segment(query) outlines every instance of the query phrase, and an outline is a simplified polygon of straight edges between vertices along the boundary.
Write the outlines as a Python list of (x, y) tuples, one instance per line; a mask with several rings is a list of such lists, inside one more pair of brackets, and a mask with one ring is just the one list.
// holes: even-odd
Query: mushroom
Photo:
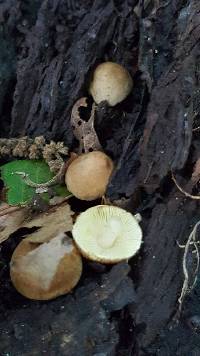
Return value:
[(106, 190), (108, 182), (114, 166), (112, 161), (105, 153), (98, 151), (95, 151), (87, 153), (81, 155), (72, 162), (68, 168), (65, 176), (65, 180), (68, 190), (76, 197), (81, 200), (91, 201), (98, 198), (103, 196)]
[(133, 86), (133, 82), (131, 77), (129, 73), (125, 68), (120, 65), (116, 63), (110, 62), (106, 62), (97, 66), (94, 72), (92, 80), (89, 87), (89, 91), (93, 98), (98, 105), (101, 101), (107, 101), (110, 106), (114, 106), (124, 100), (128, 96), (131, 91)]
[(12, 256), (10, 266), (10, 275), (13, 284), (19, 293), (30, 299), (41, 300), (47, 300), (55, 298), (71, 291), (73, 287), (77, 284), (81, 276), (82, 270), (82, 260), (79, 252), (71, 239), (63, 233), (59, 233), (58, 235), (49, 241), (41, 244), (33, 243), (26, 239), (22, 240), (15, 250)]
[(84, 212), (80, 214), (75, 223), (72, 230), (72, 234), (75, 242), (81, 253), (84, 257), (97, 262), (110, 264), (119, 262), (131, 258), (140, 248), (142, 240), (142, 231), (138, 223), (138, 215), (134, 216), (130, 213), (116, 206), (103, 205), (99, 205), (88, 209)]

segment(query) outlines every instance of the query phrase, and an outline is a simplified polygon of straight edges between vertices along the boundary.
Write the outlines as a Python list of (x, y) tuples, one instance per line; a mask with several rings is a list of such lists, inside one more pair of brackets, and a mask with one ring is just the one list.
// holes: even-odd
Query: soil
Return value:
[[(180, 295), (184, 279), (182, 268), (183, 250), (179, 245), (185, 244), (192, 229), (199, 219), (200, 213), (199, 201), (187, 197), (178, 190), (172, 179), (172, 171), (181, 186), (191, 194), (198, 194), (199, 186), (190, 180), (196, 162), (200, 155), (199, 135), (200, 117), (200, 0), (123, 0), (45, 0), (41, 1), (23, 0), (2, 0), (0, 6), (0, 137), (43, 136), (48, 140), (62, 140), (72, 150), (77, 147), (70, 122), (71, 108), (80, 97), (88, 96), (88, 85), (91, 74), (97, 64), (107, 60), (118, 62), (129, 70), (134, 79), (134, 89), (125, 101), (111, 109), (103, 102), (97, 108), (95, 127), (104, 151), (115, 160), (116, 169), (107, 191), (107, 198), (130, 211), (142, 214), (142, 226), (144, 233), (144, 243), (139, 255), (127, 264), (123, 263), (110, 268), (104, 266), (85, 263), (83, 276), (80, 284), (73, 293), (50, 302), (32, 302), (20, 296), (11, 285), (9, 278), (9, 263), (12, 252), (19, 241), (17, 233), (1, 245), (0, 258), (2, 267), (0, 274), (1, 287), (0, 292), (0, 356), (48, 355), (91, 356), (133, 355), (188, 356), (200, 356), (200, 272), (194, 287), (186, 297), (180, 314), (178, 312)], [(190, 251), (188, 266), (192, 272), (194, 255)], [(88, 206), (73, 200), (72, 204), (80, 210)]]

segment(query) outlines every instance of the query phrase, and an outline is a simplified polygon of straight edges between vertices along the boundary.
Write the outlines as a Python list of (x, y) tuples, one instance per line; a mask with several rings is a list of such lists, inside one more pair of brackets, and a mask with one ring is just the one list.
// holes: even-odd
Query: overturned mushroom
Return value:
[(78, 217), (73, 227), (72, 234), (76, 244), (83, 256), (91, 260), (111, 264), (131, 258), (140, 248), (142, 240), (142, 231), (138, 223), (138, 216), (134, 216), (130, 213), (116, 206), (100, 205), (88, 209)]
[(40, 244), (31, 242), (27, 239), (25, 239), (18, 245), (13, 254), (10, 265), (10, 275), (13, 284), (19, 293), (30, 299), (41, 300), (46, 300), (54, 298), (67, 293), (71, 291), (73, 287), (77, 284), (81, 276), (82, 270), (82, 261), (79, 253), (72, 240), (63, 233), (59, 233), (56, 237), (47, 242)]
[(131, 91), (133, 86), (133, 82), (131, 77), (129, 73), (125, 68), (120, 65), (116, 63), (110, 62), (106, 62), (97, 66), (94, 72), (92, 80), (90, 84), (89, 91), (93, 98), (96, 103), (98, 104), (103, 101), (107, 101), (110, 106), (114, 106), (124, 100), (128, 96)]
[(81, 155), (72, 162), (69, 167), (66, 173), (65, 180), (68, 190), (76, 197), (82, 200), (90, 201), (101, 197), (105, 194), (108, 182), (111, 174), (113, 170), (113, 162), (104, 152), (97, 151), (86, 153)]

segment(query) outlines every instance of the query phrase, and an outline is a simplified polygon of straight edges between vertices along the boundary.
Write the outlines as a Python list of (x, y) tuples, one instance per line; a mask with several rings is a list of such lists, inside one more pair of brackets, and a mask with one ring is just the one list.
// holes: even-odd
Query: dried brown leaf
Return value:
[(50, 240), (60, 233), (71, 231), (73, 224), (72, 215), (74, 214), (71, 210), (69, 205), (65, 203), (66, 204), (50, 209), (47, 213), (42, 213), (35, 218), (24, 224), (23, 223), (23, 227), (31, 228), (34, 227), (38, 227), (39, 229), (29, 235), (26, 239), (34, 243), (41, 243), (46, 242)]
[(71, 123), (75, 137), (78, 139), (79, 143), (79, 153), (88, 152), (90, 151), (88, 150), (102, 150), (99, 140), (94, 127), (95, 108), (95, 104), (93, 104), (90, 119), (87, 121), (82, 120), (79, 113), (79, 108), (82, 107), (87, 107), (87, 99), (88, 98), (84, 97), (80, 99), (74, 104), (74, 105), (72, 109), (71, 118)]
[(1, 206), (0, 211), (1, 212), (0, 217), (0, 243), (8, 239), (10, 235), (20, 228), (23, 224), (28, 215), (28, 209), (26, 208), (12, 207), (8, 207), (6, 203), (5, 206)]

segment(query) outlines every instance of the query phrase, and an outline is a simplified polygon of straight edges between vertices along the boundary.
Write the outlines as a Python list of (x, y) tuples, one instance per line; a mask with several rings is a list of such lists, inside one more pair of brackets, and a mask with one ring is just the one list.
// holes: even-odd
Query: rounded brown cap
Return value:
[(82, 260), (79, 252), (71, 239), (67, 237), (64, 233), (60, 233), (59, 235), (47, 242), (40, 244), (33, 243), (25, 239), (17, 246), (12, 256), (10, 264), (10, 274), (12, 282), (17, 291), (29, 299), (40, 300), (47, 300), (55, 298), (71, 291), (73, 287), (77, 284), (81, 276), (82, 270)]
[(141, 246), (142, 238), (142, 231), (138, 222), (138, 217), (135, 217), (130, 213), (116, 206), (100, 205), (88, 209), (84, 212), (80, 214), (75, 223), (72, 230), (72, 234), (76, 244), (83, 256), (91, 260), (103, 263), (114, 263), (129, 259), (134, 256)]
[(101, 197), (105, 194), (108, 183), (114, 166), (112, 161), (105, 153), (98, 151), (95, 151), (87, 153), (81, 155), (72, 162), (66, 172), (65, 180), (68, 190), (76, 197), (82, 200), (90, 201)]
[(116, 63), (110, 62), (106, 62), (97, 66), (94, 72), (92, 80), (90, 84), (89, 91), (93, 98), (96, 103), (98, 104), (103, 101), (107, 101), (110, 106), (114, 106), (124, 100), (128, 96), (131, 91), (133, 86), (133, 82), (131, 77), (129, 73), (125, 68), (120, 65)]

